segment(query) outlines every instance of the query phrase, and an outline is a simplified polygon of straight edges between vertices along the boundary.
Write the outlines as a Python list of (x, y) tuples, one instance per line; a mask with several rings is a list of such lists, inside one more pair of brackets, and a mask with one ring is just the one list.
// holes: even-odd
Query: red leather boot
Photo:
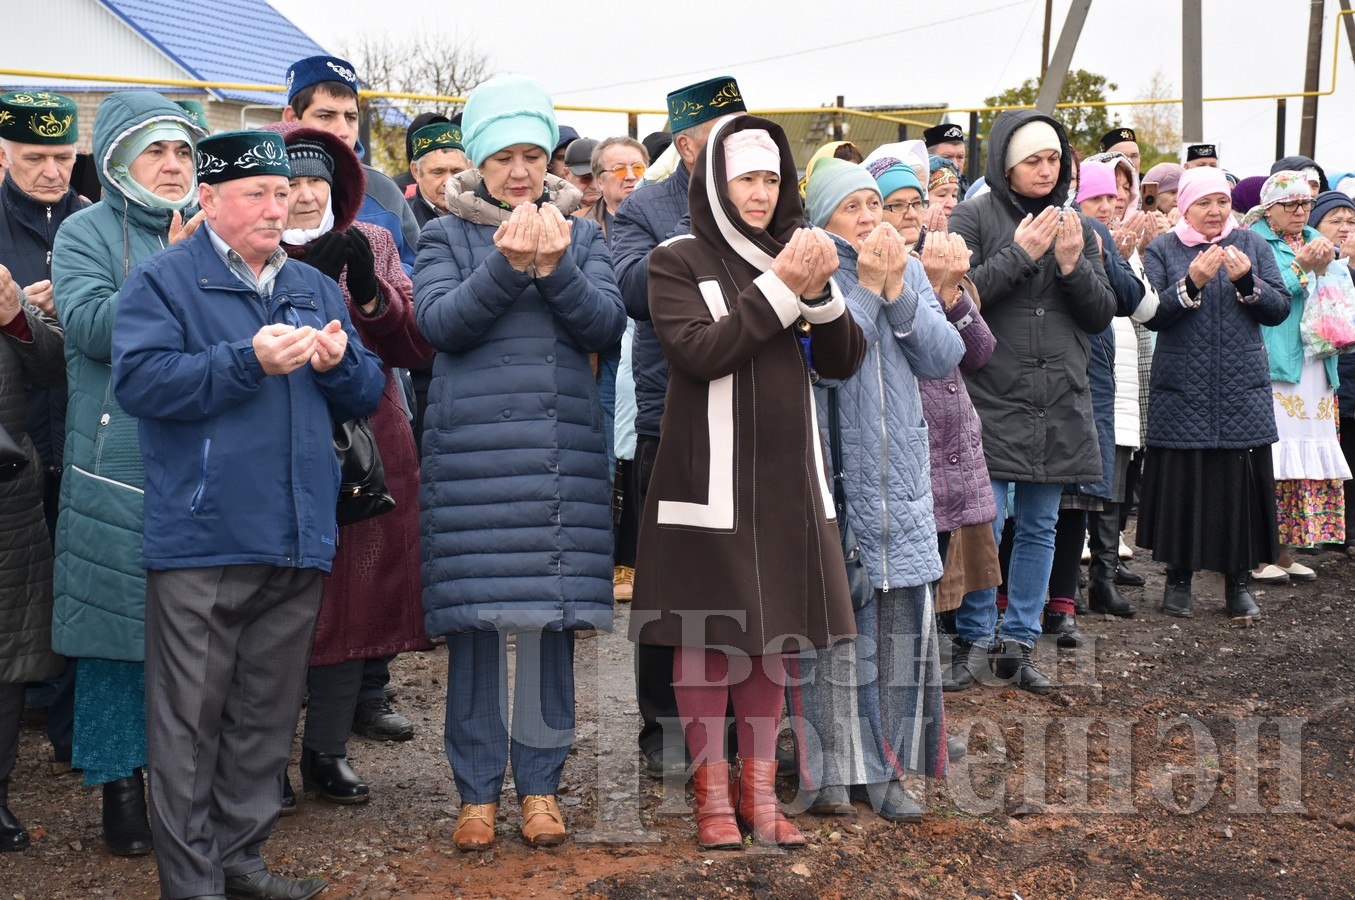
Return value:
[(805, 839), (801, 833), (782, 813), (775, 792), (775, 781), (778, 765), (777, 760), (742, 759), (741, 766), (738, 805), (738, 816), (751, 830), (756, 840), (786, 848), (804, 847)]
[(730, 792), (731, 784), (728, 764), (722, 760), (715, 763), (694, 766), (692, 771), (695, 794), (695, 815), (697, 824), (699, 846), (704, 850), (739, 850), (743, 848), (742, 836), (736, 820)]

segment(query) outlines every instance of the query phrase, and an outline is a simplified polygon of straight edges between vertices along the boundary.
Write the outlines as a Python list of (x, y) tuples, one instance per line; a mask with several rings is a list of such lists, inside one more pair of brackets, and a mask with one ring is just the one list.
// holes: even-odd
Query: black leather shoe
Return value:
[(327, 882), (321, 878), (298, 879), (274, 876), (264, 868), (251, 873), (240, 875), (229, 875), (225, 877), (225, 896), (229, 898), (243, 898), (243, 900), (308, 900), (323, 891), (327, 886)]
[(797, 761), (794, 749), (777, 745), (775, 756), (778, 764), (777, 775), (779, 777), (787, 778), (796, 774), (797, 768)]
[(1169, 569), (1166, 573), (1166, 579), (1162, 609), (1167, 615), (1184, 618), (1193, 618), (1193, 597), (1191, 591), (1193, 572), (1186, 570), (1174, 570)]
[(4, 804), (0, 803), (0, 852), (22, 851), (28, 847), (30, 842), (28, 831)]
[(412, 740), (415, 729), (410, 721), (393, 710), (388, 700), (383, 697), (360, 701), (355, 710), (352, 730), (355, 733), (374, 740), (398, 742)]
[(128, 777), (104, 784), (102, 788), (102, 826), (104, 839), (110, 854), (121, 857), (147, 855), (152, 850), (152, 837), (148, 820), (142, 771), (139, 767)]
[(666, 751), (663, 747), (643, 751), (645, 759), (645, 771), (651, 777), (658, 779), (666, 779), (669, 775), (684, 774), (688, 771), (689, 761), (685, 749), (671, 749)]
[(852, 799), (868, 803), (876, 813), (887, 820), (915, 824), (923, 820), (923, 809), (906, 793), (898, 782), (894, 781), (887, 784), (857, 785), (851, 788)]
[(1043, 615), (1042, 632), (1046, 634), (1056, 635), (1057, 647), (1068, 649), (1080, 646), (1083, 640), (1083, 635), (1077, 628), (1075, 615), (1066, 613), (1055, 613), (1047, 606)]
[(1238, 624), (1250, 624), (1251, 620), (1259, 617), (1261, 612), (1247, 586), (1248, 573), (1244, 572), (1239, 575), (1225, 577), (1225, 603), (1227, 614)]
[(847, 786), (825, 786), (816, 793), (813, 803), (808, 807), (807, 812), (813, 815), (825, 817), (834, 816), (851, 815), (854, 811)]
[(369, 786), (357, 775), (348, 762), (346, 756), (325, 754), (303, 747), (300, 768), (304, 789), (328, 801), (339, 804), (354, 804), (369, 802)]
[(952, 664), (944, 672), (942, 678), (942, 689), (946, 692), (956, 692), (968, 689), (974, 684), (975, 678), (969, 664), (971, 655), (984, 654), (983, 648), (979, 648), (957, 636), (953, 641)]
[(1088, 590), (1088, 605), (1091, 612), (1114, 615), (1120, 617), (1132, 617), (1135, 613), (1135, 608), (1131, 603), (1120, 596), (1116, 588), (1114, 578), (1110, 573), (1098, 572), (1091, 580)]
[(1033, 648), (1014, 640), (1004, 640), (995, 647), (991, 658), (994, 675), (1002, 681), (1032, 693), (1045, 694), (1051, 690), (1051, 682), (1033, 663)]
[(1115, 584), (1122, 586), (1141, 587), (1146, 584), (1146, 579), (1141, 575), (1132, 571), (1122, 560), (1117, 564), (1114, 578)]

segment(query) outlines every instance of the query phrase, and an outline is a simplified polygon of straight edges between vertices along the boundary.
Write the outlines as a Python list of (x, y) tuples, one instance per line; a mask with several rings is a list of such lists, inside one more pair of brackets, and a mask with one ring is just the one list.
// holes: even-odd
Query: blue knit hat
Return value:
[(336, 57), (326, 56), (314, 56), (297, 61), (289, 68), (286, 81), (288, 103), (302, 89), (321, 82), (339, 82), (356, 92), (360, 89), (355, 67), (349, 62)]
[(527, 76), (509, 74), (494, 77), (478, 86), (469, 96), (464, 109), (462, 122), (465, 150), (472, 163), (478, 167), (491, 155), (507, 147), (522, 143), (539, 146), (548, 154), (552, 153), (560, 137), (551, 97), (539, 82)]
[(857, 191), (866, 189), (878, 194), (881, 189), (865, 168), (847, 161), (833, 158), (819, 160), (810, 176), (806, 186), (806, 214), (811, 223), (819, 227), (824, 227), (844, 198)]
[(882, 198), (887, 198), (901, 188), (913, 188), (918, 190), (920, 197), (925, 198), (927, 195), (913, 168), (897, 160), (882, 158), (871, 164), (869, 171), (874, 177), (878, 185)]
[(1315, 200), (1310, 214), (1308, 224), (1315, 229), (1324, 217), (1338, 208), (1346, 208), (1355, 213), (1355, 202), (1343, 192), (1336, 190), (1331, 190), (1320, 193)]

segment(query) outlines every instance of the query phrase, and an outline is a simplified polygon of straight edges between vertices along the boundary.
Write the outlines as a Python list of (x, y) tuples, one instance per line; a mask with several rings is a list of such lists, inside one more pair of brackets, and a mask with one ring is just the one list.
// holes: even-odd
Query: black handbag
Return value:
[(21, 446), (11, 437), (3, 425), (0, 425), (0, 483), (14, 479), (29, 463), (28, 457)]
[(875, 599), (875, 590), (862, 559), (858, 541), (848, 519), (842, 470), (842, 454), (838, 402), (838, 388), (828, 388), (828, 415), (830, 454), (832, 470), (834, 503), (839, 527), (844, 561), (853, 610), (861, 610)]
[(365, 416), (344, 422), (335, 422), (333, 428), (334, 448), (341, 468), (341, 484), (336, 506), (336, 520), (340, 527), (380, 515), (394, 509), (397, 503), (387, 490), (384, 468), (369, 419)]

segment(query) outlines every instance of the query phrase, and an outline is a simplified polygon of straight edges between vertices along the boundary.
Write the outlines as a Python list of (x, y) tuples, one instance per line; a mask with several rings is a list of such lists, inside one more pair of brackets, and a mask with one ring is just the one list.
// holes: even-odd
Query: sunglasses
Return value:
[(624, 179), (629, 173), (638, 179), (642, 177), (647, 169), (647, 167), (643, 162), (630, 165), (618, 164), (604, 170), (604, 173), (609, 173), (620, 179)]

